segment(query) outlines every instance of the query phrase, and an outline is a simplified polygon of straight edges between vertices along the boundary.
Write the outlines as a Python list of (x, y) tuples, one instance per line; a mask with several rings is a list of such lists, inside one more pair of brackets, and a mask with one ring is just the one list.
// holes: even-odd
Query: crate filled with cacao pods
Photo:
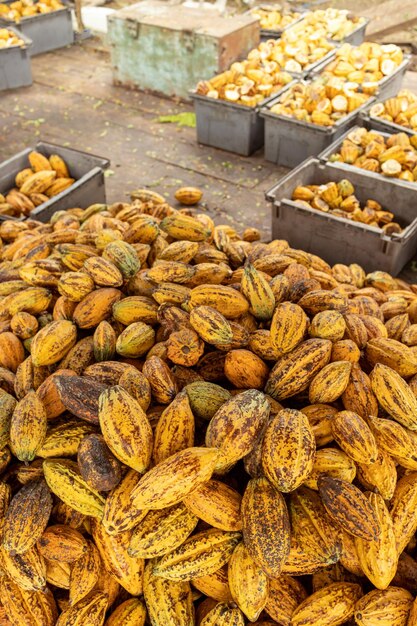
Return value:
[(403, 89), (396, 95), (383, 101), (377, 101), (367, 108), (360, 114), (367, 128), (374, 130), (391, 133), (397, 133), (404, 132), (411, 135), (417, 134), (417, 95), (407, 89)]
[(251, 15), (258, 18), (260, 23), (260, 27), (261, 41), (279, 38), (282, 34), (282, 33), (304, 18), (305, 13), (292, 10), (288, 6), (274, 5), (257, 5), (250, 10)]
[(281, 94), (291, 83), (294, 78), (302, 78), (325, 57), (330, 58), (334, 53), (334, 45), (322, 38), (315, 39), (311, 36), (305, 38), (295, 37), (286, 31), (280, 39), (261, 42), (258, 47), (249, 53), (247, 59), (233, 63), (229, 70), (209, 80), (200, 81), (195, 90), (189, 93), (194, 102), (196, 116), (197, 142), (247, 156), (264, 146), (264, 121), (260, 114), (261, 107), (273, 98)]
[(349, 171), (358, 168), (364, 170), (376, 180), (383, 178), (389, 179), (395, 183), (410, 186), (414, 189), (417, 181), (417, 135), (409, 135), (403, 132), (394, 134), (385, 133), (357, 126), (348, 131), (337, 141), (319, 155), (319, 159), (324, 162), (330, 162), (339, 168)]
[(30, 49), (30, 55), (33, 56), (72, 44), (74, 40), (74, 31), (72, 23), (71, 9), (66, 0), (8, 0), (0, 3), (0, 24), (8, 26), (16, 25), (26, 37), (32, 40), (33, 44)]
[(346, 84), (331, 85), (314, 80), (294, 83), (286, 90), (263, 106), (261, 112), (265, 125), (265, 159), (286, 167), (295, 167), (310, 156), (316, 156), (344, 135), (347, 129), (355, 125), (360, 114), (375, 98), (351, 88)]
[(105, 186), (104, 171), (109, 165), (109, 160), (70, 148), (40, 141), (35, 147), (26, 149), (4, 162), (0, 164), (0, 219), (24, 219), (28, 217), (47, 222), (56, 210), (64, 210), (84, 202), (92, 203), (105, 202)]
[(7, 221), (0, 223), (0, 514), (0, 621), (6, 626), (266, 626), (416, 626), (417, 611), (417, 287), (380, 270), (368, 273), (357, 263), (331, 265), (317, 255), (292, 246), (282, 238), (264, 242), (254, 227), (239, 233), (229, 225), (215, 225), (207, 213), (187, 207), (202, 197), (198, 189), (180, 189), (177, 209), (155, 191), (137, 189), (129, 201), (56, 212), (48, 223)]
[(310, 158), (289, 173), (267, 192), (266, 197), (271, 202), (273, 236), (285, 238), (293, 247), (302, 248), (308, 252), (320, 254), (328, 263), (342, 262), (346, 264), (357, 262), (368, 270), (382, 269), (396, 276), (417, 251), (417, 221), (415, 207), (415, 191), (412, 187), (395, 184), (386, 178), (377, 183), (363, 170), (344, 171), (330, 163), (323, 164), (318, 159)]
[(402, 49), (394, 44), (380, 44), (372, 42), (365, 42), (357, 47), (347, 43), (338, 48), (334, 59), (329, 62), (325, 61), (312, 74), (326, 85), (329, 81), (333, 83), (346, 82), (360, 90), (373, 95), (377, 94), (381, 100), (395, 96), (401, 88), (405, 73), (411, 61), (411, 55), (403, 53)]
[[(310, 33), (317, 37), (321, 36), (338, 43), (342, 42), (349, 43), (353, 45), (360, 45), (364, 41), (366, 29), (369, 19), (356, 16), (347, 10), (329, 7), (326, 9), (320, 9), (309, 12), (294, 23), (290, 25), (291, 31), (296, 32), (301, 36)], [(261, 36), (262, 34), (262, 22), (261, 24)]]
[(0, 23), (0, 63), (1, 67), (0, 78), (0, 91), (28, 86), (32, 84), (32, 74), (29, 50), (32, 45), (32, 41), (26, 37), (14, 27), (7, 27), (3, 28)]

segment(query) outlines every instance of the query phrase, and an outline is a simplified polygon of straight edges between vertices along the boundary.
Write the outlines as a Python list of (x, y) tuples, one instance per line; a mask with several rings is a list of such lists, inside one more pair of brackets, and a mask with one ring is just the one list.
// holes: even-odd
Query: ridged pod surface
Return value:
[(41, 555), (49, 561), (62, 561), (68, 563), (72, 563), (78, 560), (87, 551), (87, 542), (79, 531), (65, 525), (56, 524), (48, 527), (37, 542), (38, 549)]
[(235, 319), (246, 313), (249, 309), (249, 303), (245, 297), (231, 287), (219, 285), (213, 286), (204, 285), (193, 288), (191, 292), (189, 302), (190, 307), (193, 308), (203, 305), (213, 307), (228, 319)]
[(243, 497), (241, 510), (243, 525), (243, 537), (244, 543), (254, 561), (258, 564), (268, 577), (275, 578), (279, 576), (290, 551), (290, 523), (286, 503), (282, 495), (270, 484), (265, 477), (251, 479), (248, 484)]
[(332, 432), (335, 440), (348, 456), (356, 462), (368, 465), (376, 461), (378, 454), (378, 450), (377, 443), (373, 434), (367, 423), (357, 414), (351, 411), (341, 411), (332, 419)]
[(154, 434), (153, 458), (156, 464), (168, 458), (180, 450), (192, 447), (194, 443), (195, 423), (194, 416), (191, 409), (187, 393), (184, 389), (176, 397), (167, 407), (160, 416)]
[(280, 577), (269, 580), (269, 591), (267, 601), (265, 608), (266, 613), (277, 622), (285, 626), (290, 626), (291, 622), (291, 617), (297, 607), (307, 598), (307, 594), (301, 583), (296, 578), (283, 574)]
[(194, 490), (189, 496), (184, 499), (184, 503), (190, 511), (202, 520), (214, 527), (222, 530), (233, 531), (238, 531), (242, 529), (242, 523), (240, 511), (242, 498), (240, 494), (231, 487), (217, 480), (209, 480)]
[(358, 626), (374, 626), (375, 623), (379, 626), (406, 626), (409, 614), (413, 601), (413, 597), (411, 593), (402, 588), (391, 586), (384, 590), (374, 590), (363, 596), (356, 604), (354, 614), (355, 621)]
[(261, 568), (257, 565), (249, 554), (244, 544), (240, 543), (236, 547), (229, 561), (228, 572), (229, 585), (232, 597), (240, 609), (248, 619), (252, 622), (256, 621), (262, 611), (265, 607), (268, 597), (268, 578)]
[(144, 626), (147, 614), (144, 602), (138, 598), (132, 598), (127, 600), (118, 606), (105, 623), (105, 626)]
[(180, 546), (192, 532), (198, 523), (198, 517), (188, 510), (183, 503), (179, 504), (159, 510), (153, 511), (149, 511), (146, 516), (134, 530), (131, 537), (128, 552), (132, 556), (145, 559), (150, 559), (162, 556)]
[(45, 529), (52, 509), (52, 498), (46, 483), (43, 479), (37, 479), (26, 484), (15, 494), (8, 507), (4, 518), (3, 527), (2, 545), (8, 551), (12, 553), (24, 553), (32, 547), (41, 536)]
[(398, 482), (391, 501), (391, 515), (393, 522), (394, 532), (396, 539), (398, 554), (401, 554), (412, 538), (417, 529), (417, 472), (412, 472), (402, 477)]
[(417, 399), (410, 388), (402, 377), (394, 370), (380, 363), (377, 363), (370, 375), (372, 388), (381, 406), (391, 417), (410, 430), (417, 430)]
[(21, 401), (16, 405), (11, 419), (10, 430), (10, 445), (16, 457), (20, 460), (26, 462), (32, 461), (45, 440), (47, 429), (47, 416), (46, 411), (42, 402), (37, 395), (34, 390), (28, 392)]
[(81, 513), (89, 516), (101, 518), (103, 514), (104, 504), (105, 500), (98, 492), (90, 488), (82, 478), (78, 470), (78, 466), (70, 460), (64, 460), (46, 459), (43, 463), (43, 468), (46, 481), (50, 490), (72, 508)]
[(324, 611), (326, 617), (327, 623), (337, 626), (346, 622), (354, 613), (356, 604), (363, 594), (360, 585), (353, 583), (342, 582), (340, 583), (334, 583), (316, 592), (299, 605), (292, 616), (291, 622), (291, 626), (311, 626), (320, 624)]
[(31, 343), (31, 353), (33, 364), (39, 366), (50, 365), (59, 362), (75, 344), (77, 339), (77, 330), (75, 325), (66, 319), (52, 322), (43, 328), (36, 334)]
[(298, 575), (313, 574), (323, 568), (337, 562), (340, 558), (342, 549), (340, 537), (340, 529), (327, 513), (318, 494), (312, 490), (302, 487), (291, 494), (289, 501), (289, 515), (292, 532), (290, 550), (283, 567), (283, 573), (298, 576)]
[(60, 616), (55, 626), (82, 626), (88, 623), (92, 626), (102, 626), (107, 608), (108, 598), (104, 593), (96, 591), (89, 596), (81, 600), (73, 606), (64, 611)]
[(90, 593), (94, 588), (98, 582), (100, 571), (102, 564), (99, 552), (93, 543), (88, 542), (86, 549), (80, 558), (72, 565), (71, 569), (69, 585), (69, 599), (70, 605), (74, 605)]
[(230, 607), (228, 604), (220, 603), (210, 611), (208, 613), (201, 622), (200, 626), (244, 626), (244, 619), (243, 615), (238, 608)]
[(291, 352), (281, 358), (274, 367), (271, 372), (265, 388), (266, 393), (270, 395), (277, 400), (282, 400), (295, 395), (307, 389), (311, 381), (314, 377), (330, 360), (332, 344), (329, 340), (315, 339), (310, 339), (303, 342)]
[(92, 535), (104, 566), (110, 575), (130, 594), (134, 596), (142, 595), (143, 589), (144, 560), (140, 558), (130, 556), (129, 552), (129, 548), (131, 537), (131, 532), (127, 531), (116, 535), (110, 535), (99, 520), (92, 520), (91, 525)]
[(232, 599), (228, 579), (228, 565), (225, 565), (212, 573), (201, 577), (193, 578), (191, 582), (194, 588), (203, 593), (210, 599), (219, 602), (230, 602)]
[(310, 384), (309, 391), (309, 399), (311, 403), (330, 403), (336, 401), (344, 392), (348, 384), (352, 365), (348, 362), (344, 361), (335, 361), (325, 366), (313, 379)]
[(359, 538), (355, 538), (355, 545), (361, 567), (367, 577), (377, 589), (386, 589), (390, 584), (396, 573), (398, 561), (398, 556), (392, 519), (387, 507), (382, 497), (378, 494), (368, 492), (367, 496), (378, 520), (380, 533), (376, 540), (366, 541)]
[(315, 438), (307, 417), (302, 413), (293, 409), (284, 409), (275, 416), (266, 429), (263, 441), (262, 452), (262, 466), (266, 476), (279, 491), (287, 493), (294, 490), (304, 482), (312, 471), (316, 448)]
[(202, 448), (192, 447), (177, 453), (150, 470), (140, 481), (131, 493), (131, 499), (132, 507), (136, 509), (161, 509), (178, 503), (201, 484), (210, 479), (216, 465), (220, 452), (215, 448)]
[(99, 420), (104, 439), (112, 452), (119, 460), (142, 474), (149, 465), (151, 459), (153, 438), (152, 430), (146, 415), (136, 400), (129, 395), (127, 391), (120, 386), (114, 386), (103, 391), (99, 399)]
[(370, 541), (377, 539), (380, 533), (380, 529), (378, 523), (375, 512), (369, 502), (358, 488), (348, 482), (326, 476), (320, 476), (318, 480), (319, 491), (325, 507), (330, 516), (342, 526), (348, 533), (365, 540)]
[(268, 282), (260, 272), (252, 265), (249, 263), (245, 265), (241, 282), (242, 292), (249, 302), (251, 311), (256, 318), (264, 321), (271, 319), (274, 312), (275, 302), (275, 298), (272, 290)]
[(188, 626), (194, 622), (194, 608), (191, 588), (189, 582), (185, 581), (177, 581), (165, 579), (154, 575), (153, 571), (158, 562), (156, 559), (148, 562), (145, 568), (144, 575), (144, 584), (143, 593), (150, 620), (152, 626), (165, 626), (171, 623), (181, 626)]
[(155, 575), (172, 580), (181, 580), (186, 581), (215, 572), (223, 565), (228, 562), (235, 547), (241, 538), (241, 534), (237, 532), (230, 532), (214, 529), (210, 529), (196, 534), (189, 538), (179, 547), (161, 558), (153, 571)]
[(264, 394), (254, 389), (250, 389), (239, 394), (222, 405), (210, 421), (206, 433), (206, 446), (219, 448), (222, 453), (216, 466), (216, 472), (222, 472), (250, 452), (254, 445), (269, 416), (270, 405)]
[(281, 355), (291, 352), (298, 345), (302, 342), (308, 328), (308, 318), (303, 310), (299, 305), (288, 302), (285, 302), (277, 305), (272, 318), (270, 331), (272, 343), (277, 351)]
[(14, 626), (55, 626), (58, 615), (57, 607), (53, 596), (49, 589), (46, 593), (43, 591), (28, 591), (23, 589), (9, 578), (5, 575), (0, 586), (0, 601), (5, 610), (7, 615)]

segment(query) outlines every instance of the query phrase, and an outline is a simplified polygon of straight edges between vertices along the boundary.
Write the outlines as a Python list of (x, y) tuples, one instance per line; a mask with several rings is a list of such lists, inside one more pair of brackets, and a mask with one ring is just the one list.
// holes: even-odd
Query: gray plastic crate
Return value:
[(25, 42), (25, 46), (14, 46), (0, 49), (0, 91), (32, 85), (32, 75), (30, 57), (30, 49), (32, 45), (32, 41), (17, 29), (11, 26), (7, 27)]
[(324, 164), (315, 159), (309, 159), (286, 176), (266, 194), (266, 198), (272, 202), (272, 238), (287, 239), (292, 247), (302, 249), (319, 255), (331, 264), (340, 263), (359, 263), (368, 271), (382, 269), (396, 276), (417, 251), (417, 223), (415, 207), (415, 191), (386, 179), (375, 185), (368, 173), (360, 170), (349, 173), (349, 179), (355, 187), (355, 194), (361, 203), (365, 203), (368, 199), (373, 199), (380, 203), (386, 210), (392, 210), (404, 229), (400, 234), (386, 235), (379, 229), (368, 225), (350, 221), (341, 217), (300, 206), (291, 199), (294, 188), (299, 185), (322, 184), (332, 181), (337, 182), (346, 177), (346, 172), (337, 169), (333, 164)]
[[(67, 5), (66, 8), (51, 12), (23, 18), (18, 25), (20, 31), (27, 37), (32, 40), (33, 44), (30, 50), (30, 55), (33, 56), (69, 45), (74, 42), (74, 33), (70, 8)], [(16, 23), (1, 17), (0, 22), (9, 26)], [(9, 4), (14, 0), (5, 0)]]
[[(378, 185), (381, 180), (390, 180), (401, 186), (413, 189), (415, 194), (417, 190), (417, 182), (412, 182), (406, 181), (396, 178), (387, 177), (379, 173), (368, 171), (346, 163), (335, 161), (330, 163), (338, 169), (349, 172), (349, 177), (351, 172), (364, 172), (375, 181), (378, 181)], [(332, 154), (338, 153), (344, 140), (348, 134), (360, 126), (356, 126), (349, 129), (337, 140), (317, 156), (321, 162), (327, 163)], [(392, 133), (382, 132), (378, 131), (383, 137), (388, 138)], [(365, 126), (369, 129), (368, 125)]]
[[(384, 100), (395, 96), (401, 88), (406, 71), (411, 61), (411, 55), (406, 54), (400, 66), (389, 76), (384, 77), (378, 84), (379, 84), (377, 95), (379, 100)], [(326, 68), (329, 62), (323, 62), (309, 75), (313, 79), (317, 78)]]
[(92, 204), (106, 202), (104, 170), (111, 164), (108, 159), (86, 153), (81, 151), (47, 142), (39, 141), (36, 146), (25, 149), (8, 160), (0, 164), (0, 194), (8, 191), (15, 186), (15, 177), (18, 172), (28, 166), (28, 155), (32, 150), (36, 150), (48, 157), (52, 154), (57, 154), (63, 158), (67, 164), (71, 175), (76, 179), (73, 185), (34, 209), (29, 217), (46, 223), (55, 211), (78, 207), (85, 208)]
[[(273, 113), (269, 109), (279, 101), (279, 96), (262, 108), (261, 115), (265, 120), (265, 159), (281, 166), (294, 167), (310, 156), (316, 156), (341, 137), (347, 129), (354, 126), (357, 121), (360, 112), (365, 104), (336, 122), (334, 126), (326, 127), (311, 123), (297, 120), (293, 118)], [(375, 101), (375, 97), (370, 100)]]
[[(261, 105), (254, 107), (250, 107), (204, 96), (191, 92), (195, 107), (197, 139), (198, 143), (221, 149), (247, 157), (264, 145), (264, 119), (260, 116)], [(281, 94), (295, 82), (291, 82), (278, 93)], [(264, 103), (270, 102), (271, 98), (267, 98)]]

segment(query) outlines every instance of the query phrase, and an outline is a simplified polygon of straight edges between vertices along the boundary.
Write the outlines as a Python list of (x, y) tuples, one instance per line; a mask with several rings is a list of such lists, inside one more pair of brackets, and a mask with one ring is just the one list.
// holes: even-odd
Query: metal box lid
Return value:
[(171, 30), (192, 32), (198, 35), (212, 36), (217, 39), (224, 37), (243, 28), (254, 25), (260, 24), (256, 17), (246, 14), (232, 16), (222, 16), (214, 9), (203, 9), (185, 6), (180, 4), (172, 4), (162, 0), (145, 0), (119, 10), (108, 18), (112, 21), (118, 19), (133, 21), (145, 25)]

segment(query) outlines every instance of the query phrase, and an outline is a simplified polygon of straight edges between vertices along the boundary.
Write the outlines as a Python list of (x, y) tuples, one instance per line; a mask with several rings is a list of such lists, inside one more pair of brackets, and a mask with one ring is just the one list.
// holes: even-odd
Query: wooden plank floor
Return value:
[[(106, 181), (109, 202), (125, 200), (129, 191), (140, 186), (148, 186), (163, 193), (172, 201), (175, 189), (183, 185), (195, 185), (204, 189), (204, 207), (215, 219), (217, 223), (231, 223), (240, 229), (247, 225), (260, 227), (265, 238), (270, 234), (270, 208), (263, 194), (285, 174), (286, 170), (266, 162), (261, 151), (252, 157), (244, 158), (222, 151), (198, 145), (195, 138), (195, 129), (156, 122), (158, 116), (192, 110), (192, 105), (181, 103), (113, 85), (109, 54), (98, 39), (91, 40), (34, 58), (33, 65), (34, 82), (31, 87), (0, 94), (0, 162), (34, 143), (40, 138), (110, 158), (111, 164)], [(417, 74), (408, 73), (405, 85), (417, 91)]]

